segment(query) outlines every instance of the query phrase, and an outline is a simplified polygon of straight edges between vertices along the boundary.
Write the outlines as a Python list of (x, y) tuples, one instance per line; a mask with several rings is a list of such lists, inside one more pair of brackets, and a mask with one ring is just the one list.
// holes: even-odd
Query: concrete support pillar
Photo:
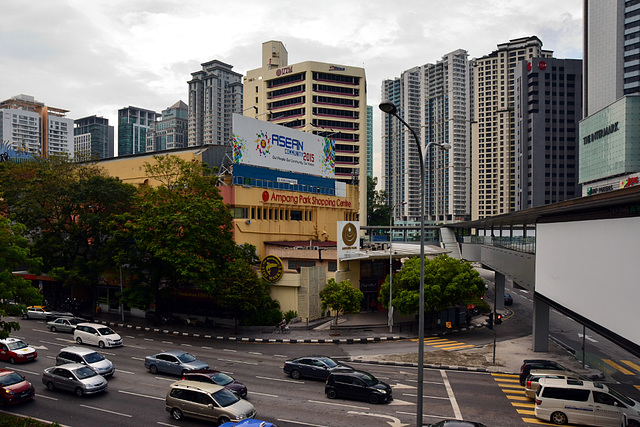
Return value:
[(495, 285), (496, 311), (500, 312), (504, 311), (504, 298), (506, 277), (502, 274), (497, 272), (495, 274)]
[(549, 340), (549, 305), (538, 298), (534, 293), (533, 310), (533, 342), (532, 346), (534, 352), (548, 352), (549, 348), (548, 342)]

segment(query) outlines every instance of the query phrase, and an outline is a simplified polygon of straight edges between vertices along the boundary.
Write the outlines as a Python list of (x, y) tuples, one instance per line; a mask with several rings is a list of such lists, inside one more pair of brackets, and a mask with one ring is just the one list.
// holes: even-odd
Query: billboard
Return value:
[(316, 175), (329, 178), (335, 178), (335, 141), (309, 133), (299, 131), (241, 115), (233, 114), (233, 163), (238, 164), (245, 164), (301, 173)]
[(355, 258), (359, 256), (360, 242), (360, 221), (337, 221), (337, 245), (338, 259), (341, 260), (349, 258)]
[(13, 147), (9, 141), (0, 141), (0, 162), (8, 161), (19, 162), (34, 159), (34, 155), (28, 152), (18, 148)]

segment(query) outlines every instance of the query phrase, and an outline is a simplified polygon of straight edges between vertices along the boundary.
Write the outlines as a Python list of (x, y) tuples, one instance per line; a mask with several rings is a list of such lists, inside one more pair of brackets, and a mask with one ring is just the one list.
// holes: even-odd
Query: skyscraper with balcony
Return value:
[(129, 106), (118, 111), (118, 156), (137, 154), (146, 152), (146, 135), (152, 124), (156, 121), (159, 116), (155, 111)]
[(179, 101), (162, 111), (160, 119), (152, 123), (147, 134), (147, 152), (161, 151), (179, 148), (186, 148), (188, 139), (188, 116), (189, 112), (188, 107), (184, 102)]
[(308, 61), (289, 65), (287, 50), (281, 41), (269, 41), (262, 44), (262, 67), (248, 71), (243, 81), (244, 87), (243, 114), (262, 120), (335, 139), (335, 174), (337, 179), (346, 183), (359, 186), (360, 194), (360, 223), (366, 226), (367, 160), (367, 113), (365, 72), (363, 68), (327, 63)]
[[(444, 55), (440, 61), (406, 70), (399, 78), (383, 81), (381, 96), (394, 102), (400, 115), (419, 135), (425, 162), (425, 176), (421, 178), (417, 146), (409, 130), (400, 124), (395, 117), (388, 115), (382, 116), (384, 133), (384, 185), (390, 199), (394, 218), (399, 221), (421, 221), (420, 179), (425, 179), (425, 221), (433, 223), (451, 222), (470, 219), (470, 179), (469, 175), (471, 146), (470, 139), (471, 108), (470, 95), (470, 82), (468, 54), (465, 50), (460, 49)], [(426, 151), (427, 143), (451, 144), (450, 151), (436, 149), (433, 145)]]
[(516, 189), (516, 157), (514, 103), (515, 99), (514, 76), (517, 64), (522, 61), (529, 61), (533, 58), (552, 58), (552, 51), (542, 50), (542, 41), (535, 36), (512, 39), (508, 43), (499, 44), (498, 49), (487, 55), (475, 60), (473, 71), (474, 89), (474, 112), (472, 156), (472, 220), (511, 212), (516, 209), (516, 200), (518, 193)]
[(188, 82), (189, 88), (188, 143), (189, 147), (212, 144), (219, 145), (229, 145), (232, 137), (232, 113), (241, 114), (243, 93), (241, 80), (242, 75), (232, 71), (232, 66), (217, 60), (213, 60), (202, 64), (202, 70), (191, 73), (192, 79)]
[(85, 161), (102, 159), (114, 157), (114, 127), (109, 125), (108, 119), (101, 117), (96, 117), (96, 115), (74, 120), (74, 158), (79, 161)]
[(7, 100), (0, 102), (0, 136), (3, 142), (7, 142), (15, 149), (24, 151), (29, 153), (47, 158), (52, 155), (61, 154), (73, 156), (73, 120), (65, 117), (67, 110), (47, 106), (43, 103), (36, 101), (33, 96), (25, 95), (17, 95)]

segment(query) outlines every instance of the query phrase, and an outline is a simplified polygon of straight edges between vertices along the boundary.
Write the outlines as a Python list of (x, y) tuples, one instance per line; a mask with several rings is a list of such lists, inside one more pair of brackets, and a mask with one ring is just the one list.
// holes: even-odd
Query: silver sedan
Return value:
[(69, 363), (48, 368), (43, 371), (42, 383), (51, 391), (58, 389), (62, 390), (73, 391), (79, 397), (85, 394), (92, 394), (107, 390), (107, 382), (105, 378), (98, 374), (91, 368), (79, 363)]
[(73, 333), (76, 328), (77, 324), (82, 323), (87, 321), (81, 318), (75, 317), (61, 317), (54, 320), (47, 322), (47, 328), (52, 332), (66, 332)]

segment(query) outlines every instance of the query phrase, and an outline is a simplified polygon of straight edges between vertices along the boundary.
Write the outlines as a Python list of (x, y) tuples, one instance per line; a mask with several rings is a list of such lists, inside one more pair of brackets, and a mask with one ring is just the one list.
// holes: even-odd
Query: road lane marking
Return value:
[(159, 400), (165, 400), (165, 397), (161, 397), (153, 396), (137, 393), (126, 391), (120, 390), (117, 392), (121, 393), (135, 396), (142, 397)]
[(410, 424), (401, 423), (401, 422), (398, 418), (388, 415), (379, 414), (362, 412), (362, 413), (357, 412), (353, 411), (349, 411), (348, 414), (362, 415), (365, 416), (372, 417), (376, 417), (393, 420), (391, 421), (387, 421), (388, 424), (395, 427), (402, 427), (410, 425)]
[(307, 423), (299, 421), (284, 419), (278, 419), (277, 421), (285, 422), (290, 423), (307, 426), (316, 427), (328, 427), (328, 426), (316, 424)]
[(143, 338), (143, 340), (148, 341), (154, 341), (154, 339), (148, 338)]
[(256, 355), (262, 355), (262, 353), (258, 352), (249, 352), (249, 354)]
[(126, 417), (132, 418), (132, 415), (121, 413), (109, 410), (91, 406), (82, 404), (78, 406), (80, 406), (86, 408), (104, 412), (112, 414), (121, 416)]
[(169, 341), (161, 341), (161, 343), (166, 344), (173, 344), (173, 342)]
[(640, 372), (640, 366), (630, 361), (626, 360), (621, 360), (622, 363), (624, 363), (639, 372)]
[(126, 371), (118, 369), (117, 368), (116, 372), (121, 373), (123, 373), (135, 375), (135, 373), (130, 371)]
[(602, 359), (603, 361), (615, 369), (616, 369), (625, 375), (635, 375), (635, 374), (622, 366), (616, 363), (609, 359)]
[(254, 392), (252, 391), (251, 395), (258, 395), (268, 397), (278, 398), (280, 396), (276, 395), (268, 394), (264, 393)]
[(51, 400), (58, 401), (58, 399), (53, 397), (48, 396), (43, 394), (39, 394), (37, 395), (39, 399), (42, 398), (48, 399)]
[(445, 370), (440, 370), (441, 374), (443, 378), (445, 385), (445, 389), (447, 390), (454, 413), (456, 419), (462, 419), (462, 415), (450, 383), (448, 379), (447, 374)]
[(42, 375), (39, 373), (30, 371), (18, 368), (13, 367), (5, 366), (6, 369), (8, 369), (19, 372), (22, 372), (34, 375)]
[(134, 360), (143, 361), (145, 360), (145, 358), (135, 357), (132, 356), (131, 358)]
[(333, 406), (337, 406), (351, 408), (357, 409), (368, 410), (371, 408), (367, 407), (361, 407), (352, 405), (333, 403), (324, 401), (320, 401), (308, 400), (308, 402), (312, 403), (323, 404)]
[(289, 357), (285, 355), (276, 354), (272, 356), (275, 357), (281, 357), (285, 358)]
[(214, 348), (206, 346), (201, 346), (202, 349), (211, 350)]
[(225, 361), (235, 363), (239, 363), (253, 365), (258, 365), (258, 363), (256, 362), (246, 362), (237, 360), (225, 359), (218, 358), (217, 360), (221, 361)]
[(237, 352), (237, 350), (229, 349), (223, 349), (223, 351), (228, 352), (235, 352), (233, 353)]
[(304, 384), (306, 382), (297, 380), (291, 380), (279, 378), (272, 378), (268, 377), (256, 376), (256, 378), (261, 379), (263, 379), (271, 381), (290, 382), (291, 383), (300, 383)]
[(182, 342), (181, 346), (189, 347), (193, 347), (191, 344), (183, 343)]

